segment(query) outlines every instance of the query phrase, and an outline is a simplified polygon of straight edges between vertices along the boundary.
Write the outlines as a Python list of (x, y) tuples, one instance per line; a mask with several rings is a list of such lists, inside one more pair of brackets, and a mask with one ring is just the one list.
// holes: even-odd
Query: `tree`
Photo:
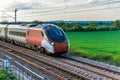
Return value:
[(68, 31), (67, 25), (63, 24), (65, 25), (62, 25), (61, 27), (64, 31)]
[(116, 20), (114, 23), (114, 27), (118, 29), (120, 29), (120, 20)]
[(73, 31), (82, 31), (83, 29), (81, 25), (79, 24), (75, 24), (73, 27)]
[(6, 23), (4, 24), (8, 23), (8, 20), (3, 20), (2, 23)]
[(90, 23), (87, 29), (87, 30), (91, 31), (96, 30), (97, 26), (95, 23)]
[(34, 20), (34, 21), (31, 22), (34, 23), (42, 24), (43, 22), (38, 20)]

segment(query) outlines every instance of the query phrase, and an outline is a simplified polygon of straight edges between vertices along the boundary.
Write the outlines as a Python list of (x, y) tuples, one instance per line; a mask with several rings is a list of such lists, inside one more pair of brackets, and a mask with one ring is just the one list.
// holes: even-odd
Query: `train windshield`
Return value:
[(63, 43), (66, 38), (62, 30), (55, 27), (52, 27), (46, 30), (47, 35), (49, 38), (50, 39), (55, 42), (61, 43), (62, 41)]

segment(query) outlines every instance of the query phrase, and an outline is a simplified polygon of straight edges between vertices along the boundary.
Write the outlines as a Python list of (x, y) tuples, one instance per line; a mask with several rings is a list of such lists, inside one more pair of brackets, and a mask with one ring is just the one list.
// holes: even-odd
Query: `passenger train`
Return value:
[(66, 35), (63, 30), (59, 27), (53, 24), (44, 24), (40, 25), (36, 24), (28, 24), (26, 25), (0, 25), (0, 39), (3, 40), (13, 43), (13, 44), (17, 44), (23, 46), (33, 49), (34, 49), (41, 52), (41, 53), (54, 54), (61, 54), (66, 53), (68, 52), (70, 47), (70, 43)]

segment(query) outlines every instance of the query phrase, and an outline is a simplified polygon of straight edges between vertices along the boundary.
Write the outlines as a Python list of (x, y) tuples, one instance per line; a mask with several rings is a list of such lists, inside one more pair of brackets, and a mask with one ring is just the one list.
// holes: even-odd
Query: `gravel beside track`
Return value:
[(81, 57), (73, 56), (69, 55), (65, 55), (61, 57), (64, 57), (60, 59), (67, 60), (68, 60), (80, 63), (84, 64), (95, 67), (105, 70), (107, 70), (111, 72), (116, 73), (120, 75), (120, 67), (115, 66), (113, 65), (105, 64), (105, 63), (92, 60)]
[[(118, 79), (120, 79), (120, 74), (119, 74), (119, 71), (117, 71), (117, 69), (120, 68), (115, 66), (113, 67), (113, 65), (109, 65), (104, 63), (93, 61), (91, 59), (90, 61), (92, 61), (93, 63), (88, 62), (89, 60), (87, 59), (87, 61), (86, 60), (81, 60), (80, 57), (77, 57), (75, 56), (76, 58), (73, 58), (73, 56), (72, 57), (66, 56), (69, 57), (69, 59), (68, 58), (60, 58), (62, 60), (66, 62), (68, 62), (71, 63), (77, 66), (77, 67), (83, 67), (83, 68), (89, 69), (93, 71), (96, 71), (96, 73), (100, 74), (99, 73), (105, 74), (105, 75), (111, 76), (111, 77), (114, 77)], [(112, 66), (114, 69), (111, 69), (107, 67)], [(104, 65), (104, 67), (103, 66), (100, 66), (101, 64)], [(84, 64), (81, 61), (83, 61), (84, 62)], [(100, 67), (96, 67), (96, 65)], [(86, 63), (89, 63), (89, 64), (86, 64)], [(86, 61), (85, 63), (84, 61)], [(116, 68), (116, 71), (115, 68)], [(89, 64), (91, 64), (89, 65)], [(82, 58), (83, 59), (83, 58)], [(84, 58), (85, 59), (85, 58)], [(79, 60), (78, 59), (79, 59)], [(76, 61), (77, 60), (77, 61)], [(94, 62), (95, 62), (95, 63)], [(97, 64), (98, 64), (98, 65)], [(99, 65), (100, 64), (100, 65)], [(91, 65), (92, 65), (92, 66)], [(95, 66), (94, 65), (95, 65)]]

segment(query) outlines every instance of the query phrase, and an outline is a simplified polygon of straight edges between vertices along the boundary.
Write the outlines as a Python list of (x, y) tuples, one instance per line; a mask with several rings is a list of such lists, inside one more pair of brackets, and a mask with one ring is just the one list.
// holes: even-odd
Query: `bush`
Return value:
[(5, 69), (0, 69), (0, 80), (18, 80), (12, 73), (8, 73)]
[(116, 20), (114, 23), (114, 27), (118, 29), (120, 29), (120, 20)]
[(120, 56), (118, 56), (114, 58), (113, 61), (112, 61), (109, 63), (116, 66), (120, 66)]

